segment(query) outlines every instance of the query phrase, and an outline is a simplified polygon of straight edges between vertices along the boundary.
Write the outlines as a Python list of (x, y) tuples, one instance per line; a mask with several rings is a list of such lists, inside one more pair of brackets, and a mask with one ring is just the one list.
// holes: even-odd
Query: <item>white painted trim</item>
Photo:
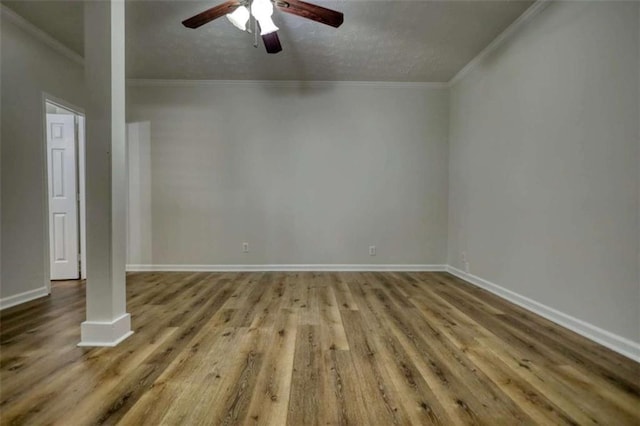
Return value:
[(61, 98), (55, 96), (47, 92), (43, 92), (43, 97), (45, 101), (63, 109), (65, 109), (79, 116), (86, 116), (83, 108), (68, 102)]
[(46, 286), (43, 287), (0, 299), (0, 310), (1, 310), (27, 302), (36, 299), (46, 296), (50, 294)]
[(80, 65), (84, 65), (84, 58), (57, 40), (47, 33), (43, 31), (4, 5), (0, 5), (0, 15), (7, 17), (7, 19), (25, 31), (57, 52)]
[(86, 117), (83, 115), (76, 115), (78, 124), (77, 130), (78, 146), (77, 156), (78, 162), (78, 177), (79, 185), (78, 189), (80, 198), (79, 205), (80, 259), (81, 263), (80, 278), (87, 279), (87, 270), (86, 227)]
[(42, 140), (40, 145), (42, 154), (42, 183), (44, 190), (42, 193), (44, 209), (42, 210), (43, 228), (44, 232), (43, 237), (43, 265), (44, 271), (43, 278), (44, 282), (43, 284), (49, 294), (51, 291), (51, 265), (49, 216), (49, 193), (48, 188), (49, 180), (48, 176), (49, 168), (48, 162), (47, 133), (48, 131), (46, 122), (47, 118), (47, 109), (48, 95), (43, 91), (42, 96), (43, 100), (42, 105), (42, 115), (40, 121), (42, 124)]
[(527, 297), (521, 295), (505, 288), (451, 266), (447, 266), (446, 271), (453, 275), (526, 309), (608, 348), (640, 363), (640, 343), (636, 342), (603, 329), (550, 307)]
[(160, 79), (127, 79), (127, 85), (133, 87), (176, 87), (229, 86), (267, 87), (300, 88), (355, 87), (387, 88), (402, 89), (444, 89), (448, 88), (448, 82), (403, 82), (381, 81), (303, 81), (285, 80), (281, 81), (273, 80), (190, 80), (176, 79), (172, 80)]
[(128, 337), (132, 335), (130, 314), (126, 313), (110, 322), (85, 321), (81, 323), (81, 341), (77, 346), (84, 347), (113, 347), (117, 345)]
[(452, 87), (463, 79), (469, 73), (480, 64), (483, 59), (494, 51), (519, 31), (523, 27), (543, 10), (547, 6), (550, 4), (551, 0), (537, 0), (520, 16), (512, 23), (490, 43), (477, 55), (469, 62), (448, 82), (448, 86)]
[[(80, 274), (80, 279), (86, 279), (86, 199), (85, 142), (83, 138), (82, 144), (76, 147), (77, 169), (78, 174), (77, 178), (80, 184), (77, 189), (80, 193), (79, 219), (78, 228), (81, 243), (78, 248), (80, 251), (82, 268)], [(49, 181), (47, 138), (47, 105), (48, 103), (67, 110), (72, 113), (77, 117), (81, 117), (84, 127), (86, 120), (84, 109), (66, 101), (47, 92), (42, 92), (42, 142), (41, 147), (44, 160), (44, 166), (42, 170), (43, 187), (48, 189)], [(44, 240), (44, 285), (47, 289), (48, 293), (51, 293), (50, 233), (49, 224), (49, 194), (46, 190), (43, 195), (43, 201), (45, 208), (43, 212)], [(83, 136), (86, 136), (86, 128), (83, 127)]]
[(438, 271), (446, 271), (446, 265), (398, 264), (291, 264), (237, 265), (181, 265), (164, 264), (160, 265), (127, 265), (126, 270), (130, 272), (193, 272), (201, 271), (204, 272), (225, 272), (266, 271), (280, 271), (284, 272), (289, 271), (330, 271), (334, 272), (341, 271), (413, 271), (417, 272)]

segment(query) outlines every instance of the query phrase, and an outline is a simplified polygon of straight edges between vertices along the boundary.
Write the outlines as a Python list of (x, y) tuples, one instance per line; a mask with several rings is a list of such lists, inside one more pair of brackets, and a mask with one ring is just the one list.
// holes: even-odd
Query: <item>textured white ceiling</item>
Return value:
[[(258, 50), (253, 47), (253, 36), (236, 29), (224, 17), (195, 30), (184, 28), (181, 21), (220, 2), (216, 0), (204, 2), (185, 1), (127, 0), (127, 77), (132, 78), (183, 79), (324, 80), (365, 81), (411, 81), (446, 82), (531, 5), (532, 1), (501, 0), (497, 1), (344, 1), (306, 0), (344, 12), (345, 23), (337, 29), (277, 11), (273, 20), (280, 28), (279, 35), (284, 51), (275, 55), (266, 55), (261, 40)], [(16, 2), (8, 1), (2, 2), (76, 51), (82, 51), (82, 39), (76, 35), (82, 32), (82, 2), (71, 1), (48, 1), (46, 13), (40, 10), (37, 1)], [(69, 8), (78, 9), (71, 14), (78, 22), (67, 16), (65, 28), (51, 24), (52, 17), (69, 12)], [(56, 3), (64, 3), (56, 13)]]

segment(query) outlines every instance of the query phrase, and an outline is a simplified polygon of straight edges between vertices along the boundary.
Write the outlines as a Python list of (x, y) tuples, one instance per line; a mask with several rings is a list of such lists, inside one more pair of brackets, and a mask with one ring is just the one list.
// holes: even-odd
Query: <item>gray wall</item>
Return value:
[[(151, 121), (152, 253), (144, 257), (152, 264), (444, 264), (446, 256), (447, 228), (448, 90), (417, 87), (381, 87), (347, 84), (294, 87), (248, 83), (179, 86), (175, 87), (128, 87), (128, 121)], [(377, 245), (377, 256), (368, 256), (368, 245)], [(250, 243), (250, 253), (241, 253), (242, 242)]]
[(46, 213), (45, 156), (43, 130), (43, 91), (81, 107), (83, 103), (84, 80), (83, 67), (56, 52), (6, 18), (3, 13), (1, 25), (1, 143), (2, 147), (1, 170), (1, 218), (2, 246), (0, 299), (43, 287), (48, 280), (48, 237), (45, 230)]
[(128, 196), (127, 213), (127, 264), (148, 264), (152, 262), (151, 201), (151, 179), (150, 122), (141, 123), (131, 123), (127, 124), (128, 172), (128, 185), (127, 192)]
[(552, 4), (451, 89), (450, 144), (449, 264), (463, 270), (462, 252), (466, 252), (470, 273), (621, 336), (640, 342), (639, 215), (639, 50), (638, 3), (569, 2)]

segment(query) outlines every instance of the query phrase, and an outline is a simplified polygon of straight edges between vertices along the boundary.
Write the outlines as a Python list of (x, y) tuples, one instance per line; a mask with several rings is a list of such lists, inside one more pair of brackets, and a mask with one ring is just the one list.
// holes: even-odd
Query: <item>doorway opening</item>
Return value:
[(45, 139), (46, 149), (47, 219), (49, 243), (48, 252), (50, 280), (71, 280), (86, 279), (86, 230), (85, 197), (85, 116), (81, 110), (49, 96), (45, 95)]

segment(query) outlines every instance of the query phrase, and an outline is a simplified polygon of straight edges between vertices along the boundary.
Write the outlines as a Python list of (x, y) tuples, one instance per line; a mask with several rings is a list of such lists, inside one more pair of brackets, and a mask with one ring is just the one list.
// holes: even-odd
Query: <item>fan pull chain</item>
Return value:
[[(256, 20), (252, 13), (251, 16), (251, 18), (253, 23), (254, 37), (254, 43), (253, 44), (254, 48), (258, 48), (258, 39), (257, 18)], [(252, 6), (253, 0), (251, 0), (250, 5), (251, 6)]]

